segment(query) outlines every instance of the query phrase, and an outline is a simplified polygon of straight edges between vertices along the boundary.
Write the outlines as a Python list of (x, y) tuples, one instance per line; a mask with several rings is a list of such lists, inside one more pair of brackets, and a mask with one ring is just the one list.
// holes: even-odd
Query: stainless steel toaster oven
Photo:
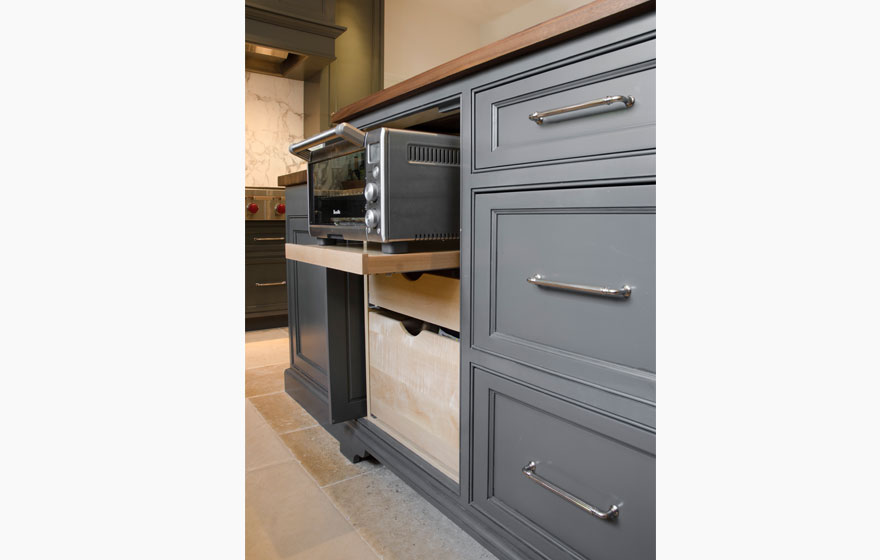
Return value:
[(440, 242), (457, 240), (460, 232), (459, 208), (460, 162), (459, 136), (386, 128), (379, 128), (365, 132), (344, 122), (336, 127), (289, 147), (290, 152), (308, 162), (309, 214), (309, 232), (311, 236), (325, 240), (341, 239), (383, 243), (383, 249), (393, 253), (395, 245), (405, 247), (413, 242)]

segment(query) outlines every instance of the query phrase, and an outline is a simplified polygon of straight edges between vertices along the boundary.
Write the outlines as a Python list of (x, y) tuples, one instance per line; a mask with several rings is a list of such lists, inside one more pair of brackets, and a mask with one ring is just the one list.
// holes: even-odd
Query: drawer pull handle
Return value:
[(619, 515), (619, 507), (616, 505), (612, 505), (604, 512), (576, 497), (539, 476), (536, 472), (536, 463), (530, 460), (529, 464), (522, 468), (522, 473), (531, 480), (536, 483), (599, 519), (608, 520), (616, 519)]
[(253, 241), (283, 241), (286, 239), (283, 237), (255, 237), (254, 236)]
[(286, 281), (279, 281), (281, 282), (260, 283), (259, 282), (254, 285), (257, 287), (265, 287), (278, 286), (282, 286), (286, 285)]
[(529, 119), (535, 122), (539, 125), (543, 124), (544, 117), (547, 117), (575, 111), (585, 109), (606, 105), (610, 105), (617, 102), (623, 103), (626, 108), (632, 107), (635, 101), (634, 97), (630, 96), (614, 95), (616, 96), (608, 96), (580, 104), (539, 112), (535, 112), (529, 115)]
[(588, 286), (557, 282), (551, 282), (543, 279), (540, 273), (526, 279), (528, 283), (539, 286), (549, 288), (608, 297), (628, 299), (632, 292), (632, 287), (625, 285), (618, 289)]

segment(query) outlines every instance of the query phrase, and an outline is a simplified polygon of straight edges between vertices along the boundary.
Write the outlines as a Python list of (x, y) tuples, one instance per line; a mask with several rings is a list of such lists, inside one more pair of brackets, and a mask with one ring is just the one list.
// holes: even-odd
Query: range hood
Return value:
[(335, 59), (334, 48), (334, 40), (347, 28), (333, 24), (329, 21), (314, 19), (297, 14), (289, 6), (277, 7), (252, 0), (245, 5), (245, 70), (300, 80), (304, 80), (318, 72)]
[(304, 62), (307, 56), (276, 48), (259, 45), (253, 43), (245, 42), (245, 69), (248, 71), (283, 77), (291, 77), (287, 75), (298, 65), (296, 64)]

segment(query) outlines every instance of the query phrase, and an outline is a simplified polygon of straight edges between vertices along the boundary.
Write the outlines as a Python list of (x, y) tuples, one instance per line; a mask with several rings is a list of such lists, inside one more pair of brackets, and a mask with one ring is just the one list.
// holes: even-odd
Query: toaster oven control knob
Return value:
[(379, 197), (379, 189), (377, 184), (372, 182), (368, 182), (365, 186), (364, 191), (364, 196), (366, 200), (371, 202), (376, 201)]
[(255, 203), (251, 203), (247, 205), (247, 211), (252, 214), (256, 214), (259, 210), (259, 206)]
[(377, 179), (380, 173), (380, 170), (378, 166), (375, 166), (372, 171), (372, 176)]
[(379, 212), (372, 209), (366, 210), (365, 218), (365, 222), (368, 228), (376, 228), (379, 224)]

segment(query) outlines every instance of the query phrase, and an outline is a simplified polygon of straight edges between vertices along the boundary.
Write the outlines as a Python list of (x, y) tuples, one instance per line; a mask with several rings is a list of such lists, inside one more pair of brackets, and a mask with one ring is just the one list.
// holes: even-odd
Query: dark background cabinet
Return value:
[(285, 326), (287, 321), (286, 260), (284, 254), (284, 222), (277, 220), (250, 221), (245, 223), (245, 322), (246, 330), (250, 330)]

